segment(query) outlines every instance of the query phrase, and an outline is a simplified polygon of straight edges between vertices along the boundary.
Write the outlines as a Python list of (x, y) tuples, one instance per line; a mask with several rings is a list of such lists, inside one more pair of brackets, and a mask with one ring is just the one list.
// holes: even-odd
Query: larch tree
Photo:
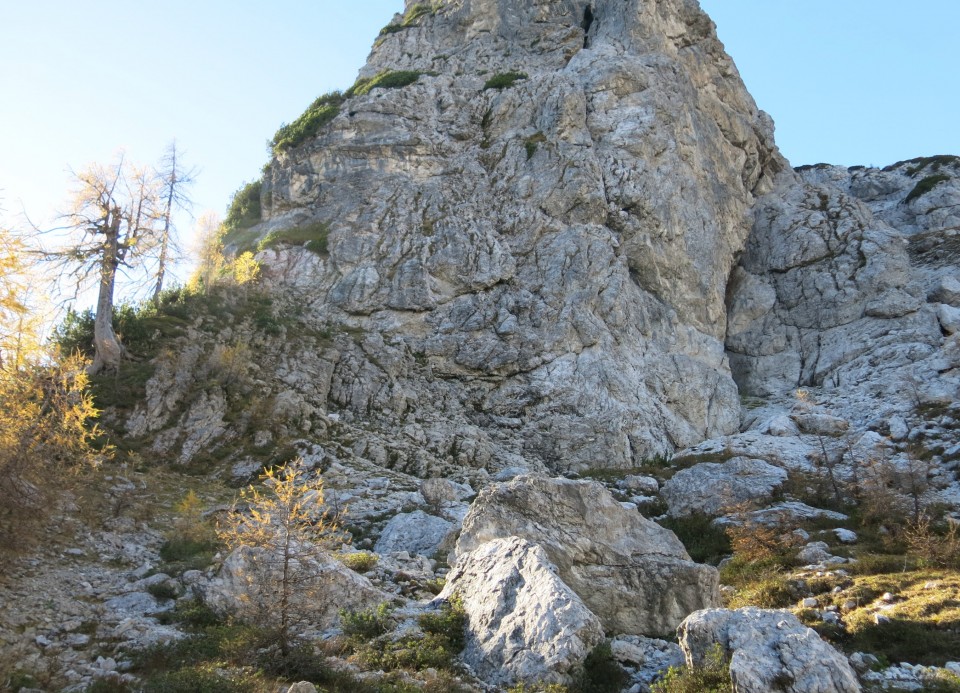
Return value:
[(191, 200), (187, 194), (187, 189), (195, 181), (196, 171), (192, 169), (184, 169), (175, 140), (168, 147), (156, 173), (159, 185), (160, 217), (161, 224), (153, 300), (154, 304), (158, 305), (164, 282), (171, 260), (175, 260), (178, 249), (176, 242), (174, 216), (177, 211), (187, 211), (191, 205)]
[(37, 283), (30, 260), (31, 256), (23, 240), (0, 227), (0, 574), (7, 564), (4, 555), (25, 550), (62, 492), (67, 472), (95, 464), (100, 458), (91, 445), (98, 432), (88, 422), (97, 415), (88, 391), (84, 364), (76, 357), (62, 358), (42, 347), (42, 316), (30, 294), (30, 288)]
[(250, 574), (245, 576), (254, 589), (260, 618), (276, 627), (282, 657), (290, 655), (295, 625), (307, 616), (304, 602), (310, 602), (313, 607), (326, 603), (324, 595), (325, 550), (347, 539), (341, 530), (339, 517), (331, 517), (323, 512), (323, 481), (309, 471), (301, 457), (283, 466), (267, 470), (261, 478), (264, 492), (252, 485), (243, 491), (233, 513), (222, 521), (218, 528), (218, 537), (230, 550), (248, 550)]
[(94, 328), (94, 359), (88, 370), (93, 374), (105, 369), (116, 370), (126, 353), (113, 327), (113, 313), (118, 272), (125, 270), (143, 270), (146, 262), (162, 245), (164, 227), (159, 209), (160, 191), (156, 176), (146, 169), (129, 165), (121, 155), (116, 163), (110, 167), (94, 164), (74, 175), (76, 184), (71, 211), (63, 216), (64, 224), (55, 231), (67, 231), (69, 236), (60, 249), (44, 252), (46, 258), (62, 264), (65, 274), (75, 280), (78, 289), (92, 279), (96, 281), (97, 291)]

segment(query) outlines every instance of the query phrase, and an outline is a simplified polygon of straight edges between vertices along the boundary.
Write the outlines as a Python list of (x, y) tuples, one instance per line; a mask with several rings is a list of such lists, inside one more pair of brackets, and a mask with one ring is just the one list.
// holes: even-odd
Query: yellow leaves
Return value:
[(75, 356), (59, 362), (34, 360), (0, 370), (0, 550), (17, 551), (28, 543), (31, 529), (41, 523), (52, 507), (67, 473), (83, 467), (96, 465), (109, 450), (94, 451), (92, 444), (99, 431), (89, 423), (98, 414), (87, 390), (87, 378), (82, 360)]
[(288, 547), (291, 542), (303, 543), (305, 552), (313, 545), (328, 545), (342, 537), (339, 531), (339, 517), (328, 517), (323, 508), (323, 481), (319, 477), (313, 478), (300, 457), (283, 466), (267, 470), (262, 476), (263, 491), (252, 485), (241, 492), (237, 506), (228, 523), (221, 523), (217, 536), (231, 549), (242, 545), (274, 549)]
[(248, 251), (237, 257), (233, 264), (233, 276), (236, 283), (241, 286), (254, 281), (260, 276), (260, 266), (252, 252)]

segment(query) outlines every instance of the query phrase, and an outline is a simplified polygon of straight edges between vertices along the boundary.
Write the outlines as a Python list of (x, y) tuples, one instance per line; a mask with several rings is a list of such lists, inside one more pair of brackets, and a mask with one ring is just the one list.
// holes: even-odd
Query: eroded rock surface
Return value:
[(602, 625), (577, 594), (563, 583), (543, 549), (518, 536), (488, 542), (462, 557), (449, 575), (440, 599), (458, 595), (468, 616), (468, 638), (462, 657), (484, 680), (495, 684), (510, 685), (518, 681), (569, 684), (591, 649), (604, 640)]
[(730, 657), (730, 674), (734, 689), (740, 693), (820, 693), (826, 691), (841, 693), (858, 693), (861, 689), (855, 673), (846, 659), (818, 636), (815, 631), (802, 625), (793, 614), (783, 611), (771, 611), (751, 607), (734, 611), (721, 609), (700, 611), (690, 615), (680, 626), (678, 633), (688, 666), (702, 666), (710, 649), (718, 643)]
[(682, 619), (692, 611), (719, 604), (718, 572), (713, 567), (694, 563), (673, 533), (621, 506), (600, 483), (524, 476), (502, 484), (493, 485), (481, 492), (465, 519), (457, 547), (458, 557), (475, 550), (488, 541), (517, 535), (542, 547), (558, 570), (560, 578), (584, 600), (610, 634), (671, 635)]
[[(352, 349), (337, 363), (329, 398), (350, 417), (376, 415), (379, 425), (401, 427), (409, 417), (423, 428), (427, 450), (452, 451), (452, 462), (484, 467), (543, 464), (553, 470), (625, 465), (738, 428), (738, 396), (724, 355), (726, 281), (749, 231), (748, 210), (754, 196), (770, 189), (774, 173), (786, 167), (772, 142), (772, 121), (751, 100), (706, 15), (688, 0), (650, 3), (603, 0), (592, 3), (587, 23), (584, 3), (562, 0), (540, 3), (450, 1), (378, 40), (361, 77), (402, 70), (422, 72), (415, 84), (351, 97), (318, 136), (276, 156), (265, 177), (263, 233), (319, 222), (330, 226), (326, 256), (283, 247), (259, 255), (273, 281), (295, 286), (317, 321), (380, 336), (378, 342)], [(485, 88), (488, 79), (520, 69), (526, 75), (504, 88)]]
[[(328, 628), (336, 622), (339, 609), (364, 610), (389, 599), (388, 595), (375, 588), (368, 579), (347, 568), (331, 557), (313, 550), (309, 556), (301, 555), (294, 565), (295, 585), (290, 589), (292, 614), (298, 627)], [(277, 618), (276, 609), (282, 576), (281, 558), (262, 548), (241, 546), (228, 555), (216, 576), (194, 585), (206, 604), (216, 611), (261, 623), (268, 623)]]
[(743, 457), (737, 457), (722, 463), (702, 463), (678, 472), (664, 484), (661, 495), (668, 506), (670, 515), (679, 516), (697, 513), (714, 516), (739, 510), (752, 509), (752, 505), (768, 501), (787, 479), (787, 472), (762, 460)]

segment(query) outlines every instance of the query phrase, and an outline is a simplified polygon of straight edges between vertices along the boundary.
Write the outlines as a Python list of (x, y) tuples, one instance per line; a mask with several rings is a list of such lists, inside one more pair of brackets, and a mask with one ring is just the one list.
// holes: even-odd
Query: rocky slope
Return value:
[[(572, 683), (591, 649), (605, 638), (638, 692), (685, 656), (678, 645), (660, 640), (680, 625), (688, 664), (700, 663), (716, 642), (729, 654), (737, 690), (857, 690), (861, 681), (880, 681), (866, 654), (842, 658), (806, 626), (858, 638), (865, 621), (877, 627), (913, 599), (867, 588), (849, 558), (888, 547), (893, 523), (863, 519), (877, 497), (887, 515), (960, 505), (960, 396), (960, 159), (934, 156), (878, 169), (815, 166), (793, 170), (775, 149), (772, 119), (757, 109), (696, 0), (446, 0), (432, 4), (410, 2), (380, 36), (352, 92), (323, 102), (333, 109), (315, 133), (279, 147), (262, 181), (262, 219), (228, 250), (255, 249), (264, 274), (262, 285), (194, 296), (177, 335), (162, 342), (132, 401), (118, 402), (105, 417), (135, 461), (166, 464), (237, 485), (296, 454), (325, 479), (325, 509), (343, 513), (357, 548), (374, 549), (380, 560), (361, 580), (333, 559), (320, 563), (344, 591), (393, 600), (397, 610), (377, 647), (425, 635), (418, 619), (436, 614), (446, 598), (467, 595), (463, 685), (495, 691), (516, 681)], [(766, 528), (794, 553), (764, 606), (794, 607), (803, 622), (758, 609), (715, 610), (718, 605), (753, 606), (749, 584), (717, 586), (717, 570), (690, 559), (703, 535), (742, 525)], [(122, 656), (115, 598), (123, 592), (156, 609), (142, 577), (159, 564), (157, 528), (132, 521), (122, 536), (145, 544), (123, 564), (97, 573), (93, 606), (73, 620), (108, 613), (93, 633), (97, 654)], [(238, 554), (219, 557), (210, 569), (163, 576), (174, 592), (203, 597), (222, 610), (257, 601)], [(0, 633), (8, 644), (63, 654), (78, 690), (98, 673), (75, 631), (18, 614)], [(128, 615), (138, 644), (183, 636), (171, 626), (155, 627), (146, 607)], [(344, 628), (328, 603), (309, 634), (336, 641)], [(929, 583), (944, 594), (937, 610), (960, 598), (960, 580), (945, 572)], [(687, 547), (649, 517), (686, 534)], [(24, 598), (13, 582), (0, 587), (10, 598)], [(427, 594), (447, 577), (439, 602)], [(905, 594), (915, 587), (883, 577)]]

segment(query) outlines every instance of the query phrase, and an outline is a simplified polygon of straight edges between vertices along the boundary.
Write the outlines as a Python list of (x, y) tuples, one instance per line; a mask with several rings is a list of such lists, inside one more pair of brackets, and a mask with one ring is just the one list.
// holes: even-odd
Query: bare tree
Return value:
[(184, 169), (180, 160), (180, 154), (174, 139), (168, 147), (157, 171), (160, 187), (160, 199), (162, 206), (159, 217), (162, 223), (162, 229), (160, 233), (158, 259), (153, 296), (154, 305), (158, 304), (164, 281), (170, 262), (177, 257), (179, 249), (176, 243), (174, 217), (175, 211), (188, 210), (192, 203), (185, 190), (195, 181), (196, 169)]
[(74, 279), (78, 290), (91, 279), (97, 279), (98, 291), (94, 328), (94, 359), (89, 368), (90, 373), (117, 368), (126, 352), (113, 328), (114, 295), (118, 270), (127, 269), (142, 269), (145, 259), (160, 246), (163, 228), (157, 213), (158, 187), (154, 176), (145, 169), (131, 166), (121, 154), (117, 162), (110, 167), (94, 164), (74, 175), (76, 184), (71, 211), (61, 217), (65, 223), (52, 231), (69, 233), (67, 240), (59, 249), (43, 252), (46, 258), (60, 263), (66, 275)]

